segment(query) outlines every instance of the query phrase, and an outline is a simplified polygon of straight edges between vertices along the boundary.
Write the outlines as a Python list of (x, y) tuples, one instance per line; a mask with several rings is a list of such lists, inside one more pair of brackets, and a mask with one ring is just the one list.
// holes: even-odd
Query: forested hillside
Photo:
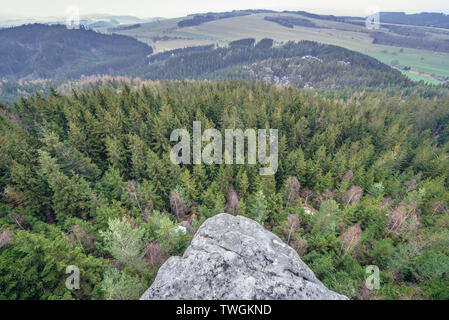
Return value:
[[(175, 50), (168, 54), (160, 54), (148, 68), (144, 69), (142, 77), (150, 79), (168, 79), (173, 80), (192, 79), (207, 80), (240, 79), (248, 79), (261, 80), (267, 76), (267, 81), (279, 84), (294, 85), (300, 88), (307, 87), (333, 88), (342, 86), (355, 88), (362, 87), (402, 87), (412, 85), (412, 81), (397, 71), (371, 57), (339, 47), (310, 41), (290, 42), (278, 47), (272, 47), (273, 39), (263, 39), (256, 44), (254, 39), (249, 38), (231, 42), (228, 47), (221, 47), (214, 50), (206, 45), (185, 54), (186, 50)], [(267, 66), (260, 72), (256, 72), (253, 67), (259, 65), (272, 64), (266, 59), (273, 59), (278, 71), (275, 76), (279, 79), (286, 78), (284, 82), (277, 80), (273, 77), (273, 69)]]
[(380, 12), (380, 18), (384, 23), (400, 24), (422, 26), (430, 26), (449, 29), (449, 15), (443, 13), (435, 12), (424, 12), (412, 14), (407, 14), (404, 12)]
[(19, 82), (6, 82), (0, 83), (0, 102), (11, 105), (22, 97), (25, 98), (37, 93), (46, 98), (53, 90), (61, 94), (68, 94), (72, 93), (72, 90), (86, 92), (103, 87), (107, 87), (115, 90), (120, 88), (124, 85), (127, 85), (133, 88), (139, 88), (143, 85), (150, 83), (152, 80), (143, 80), (138, 78), (134, 78), (118, 76), (101, 76), (91, 76), (81, 80), (47, 79)]
[(118, 33), (133, 37), (150, 45), (158, 53), (189, 47), (212, 45), (226, 46), (235, 41), (244, 38), (253, 38), (258, 41), (264, 38), (274, 39), (275, 44), (306, 40), (340, 46), (373, 57), (388, 65), (401, 69), (403, 73), (411, 79), (439, 85), (449, 80), (448, 50), (449, 32), (443, 28), (449, 16), (441, 13), (408, 14), (397, 12), (390, 13), (384, 12), (380, 13), (380, 26), (372, 30), (366, 27), (366, 17), (339, 16), (315, 14), (302, 11), (235, 10), (231, 12), (212, 12), (165, 20), (161, 22), (143, 23), (138, 27), (127, 30), (116, 31)]
[[(136, 77), (155, 80), (182, 80), (186, 79), (205, 80), (255, 80), (268, 82), (284, 86), (294, 86), (298, 88), (336, 89), (381, 88), (400, 88), (411, 87), (417, 85), (399, 72), (371, 57), (341, 47), (322, 44), (310, 41), (290, 42), (280, 45), (275, 43), (273, 39), (265, 38), (257, 42), (252, 38), (240, 39), (229, 43), (228, 47), (216, 47), (212, 45), (199, 46), (173, 50), (146, 56), (146, 52), (152, 49), (130, 38), (122, 36), (106, 36), (87, 30), (68, 30), (61, 26), (57, 27), (35, 25), (10, 29), (7, 33), (7, 41), (1, 45), (10, 49), (3, 52), (6, 60), (0, 61), (0, 76), (12, 79), (29, 79), (29, 81), (11, 82), (0, 82), (0, 101), (9, 104), (22, 96), (27, 96), (37, 91), (45, 95), (51, 86), (55, 87), (68, 86), (75, 81), (82, 83), (94, 81), (104, 75)], [(44, 32), (35, 39), (31, 40), (36, 29), (43, 28)], [(21, 46), (28, 41), (31, 48), (23, 51)], [(47, 52), (41, 48), (48, 48), (51, 52)], [(13, 54), (17, 49), (20, 54)], [(56, 50), (51, 49), (54, 43)]]
[[(127, 86), (118, 89), (97, 89), (89, 93), (77, 92), (62, 96), (53, 89), (48, 98), (38, 95), (21, 99), (12, 106), (0, 105), (0, 299), (136, 299), (151, 284), (159, 267), (169, 256), (182, 254), (191, 239), (191, 235), (206, 218), (221, 212), (248, 216), (274, 232), (295, 249), (327, 288), (357, 299), (449, 299), (449, 209), (449, 100), (446, 93), (427, 98), (411, 89), (408, 95), (388, 91), (359, 92), (349, 95), (335, 91), (329, 96), (259, 82), (227, 81), (221, 82), (159, 81), (134, 89)], [(279, 168), (274, 176), (259, 176), (259, 165), (175, 165), (169, 160), (170, 134), (173, 129), (184, 128), (192, 132), (192, 121), (201, 121), (203, 128), (216, 128), (221, 131), (232, 128), (270, 128), (279, 130)], [(368, 291), (364, 284), (367, 264), (380, 267), (381, 282), (378, 290)], [(81, 290), (68, 290), (65, 286), (67, 265), (79, 266), (81, 274)]]
[(21, 80), (30, 80), (42, 78), (66, 78), (77, 79), (84, 75), (108, 74), (113, 75), (126, 73), (129, 68), (146, 64), (145, 57), (153, 52), (151, 47), (132, 38), (119, 35), (105, 35), (90, 30), (86, 30), (82, 27), (78, 29), (69, 29), (64, 25), (56, 25), (52, 26), (40, 24), (34, 24), (0, 30), (0, 80), (16, 81)]

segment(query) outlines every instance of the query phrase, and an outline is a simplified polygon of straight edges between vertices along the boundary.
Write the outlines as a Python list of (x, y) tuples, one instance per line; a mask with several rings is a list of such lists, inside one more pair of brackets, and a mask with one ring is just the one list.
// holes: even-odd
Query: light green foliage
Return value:
[(97, 208), (95, 213), (94, 220), (98, 229), (103, 229), (103, 230), (108, 228), (108, 223), (110, 219), (117, 219), (122, 216), (126, 215), (126, 211), (121, 202), (115, 201), (110, 204), (102, 204)]
[(144, 267), (143, 254), (143, 248), (144, 244), (143, 240), (144, 230), (140, 227), (136, 226), (132, 227), (130, 220), (124, 216), (123, 218), (109, 219), (108, 223), (109, 229), (106, 231), (100, 231), (100, 235), (102, 236), (105, 243), (106, 250), (110, 252), (113, 257), (125, 265), (129, 265), (139, 270)]
[(241, 199), (245, 199), (247, 195), (249, 182), (248, 179), (248, 175), (247, 177), (246, 171), (240, 170), (237, 175), (236, 180), (236, 190), (240, 198)]
[(155, 211), (152, 215), (148, 224), (150, 233), (149, 237), (154, 239), (158, 241), (163, 252), (168, 255), (174, 254), (177, 255), (182, 254), (188, 244), (190, 240), (190, 235), (185, 233), (181, 230), (177, 228), (177, 224), (171, 220), (170, 215), (166, 213), (160, 213)]
[(146, 288), (138, 276), (132, 276), (123, 271), (120, 271), (114, 268), (115, 269), (110, 269), (105, 272), (103, 280), (101, 284), (101, 288), (103, 292), (104, 299), (109, 300), (138, 300)]
[[(192, 201), (197, 201), (198, 199), (198, 191), (192, 176), (189, 171), (186, 169), (181, 173), (180, 178), (180, 182), (184, 192), (181, 195), (188, 204)], [(179, 189), (178, 192), (180, 191)]]
[(339, 208), (337, 203), (333, 200), (329, 200), (322, 203), (319, 211), (314, 214), (312, 218), (313, 231), (315, 231), (324, 234), (334, 234), (337, 228), (339, 217)]
[(263, 226), (268, 217), (267, 204), (266, 198), (262, 191), (258, 191), (255, 195), (253, 195), (251, 206), (249, 209), (249, 213), (252, 218), (260, 224)]
[(221, 192), (218, 183), (214, 181), (210, 185), (205, 192), (201, 195), (201, 202), (204, 204), (200, 208), (200, 215), (205, 217), (209, 217), (214, 215), (220, 212), (224, 212), (225, 206), (225, 196)]
[(385, 189), (382, 183), (375, 183), (369, 188), (368, 193), (369, 194), (373, 197), (376, 198), (382, 196), (384, 193)]

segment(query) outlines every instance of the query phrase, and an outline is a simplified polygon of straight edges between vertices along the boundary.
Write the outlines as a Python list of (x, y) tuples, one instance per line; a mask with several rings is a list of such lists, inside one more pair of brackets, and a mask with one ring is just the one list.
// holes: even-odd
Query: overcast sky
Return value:
[(408, 13), (426, 11), (449, 13), (449, 0), (393, 0), (311, 0), (307, 1), (297, 0), (171, 0), (42, 0), (0, 0), (0, 15), (31, 17), (65, 16), (66, 9), (72, 5), (78, 6), (81, 15), (95, 13), (121, 14), (142, 17), (178, 17), (193, 13), (197, 13), (213, 11), (228, 11), (236, 9), (262, 9), (285, 10), (305, 10), (318, 13), (364, 15), (373, 8), (377, 8), (381, 11), (404, 11)]

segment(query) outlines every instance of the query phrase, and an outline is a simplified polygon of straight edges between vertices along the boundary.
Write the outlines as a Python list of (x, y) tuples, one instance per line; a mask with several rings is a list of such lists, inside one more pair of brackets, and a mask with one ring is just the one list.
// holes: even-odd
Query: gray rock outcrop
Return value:
[(142, 295), (141, 300), (190, 299), (212, 299), (222, 300), (233, 299), (240, 300), (253, 299), (257, 300), (290, 299), (317, 299), (330, 300), (347, 298), (328, 289), (318, 280), (314, 274), (299, 257), (296, 251), (283, 242), (280, 238), (265, 229), (255, 221), (241, 216), (234, 216), (223, 213), (215, 216), (205, 221), (199, 229), (182, 257), (171, 257), (162, 265), (152, 286)]

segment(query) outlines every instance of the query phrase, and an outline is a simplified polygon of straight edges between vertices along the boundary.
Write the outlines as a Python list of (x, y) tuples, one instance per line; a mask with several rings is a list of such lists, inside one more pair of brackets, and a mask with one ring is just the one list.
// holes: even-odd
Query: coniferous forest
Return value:
[[(421, 88), (319, 92), (250, 81), (153, 81), (137, 86), (101, 87), (86, 91), (76, 90), (64, 95), (53, 89), (45, 96), (37, 93), (0, 107), (0, 299), (137, 299), (152, 283), (159, 267), (172, 255), (181, 255), (189, 244), (193, 234), (205, 219), (222, 212), (241, 215), (254, 219), (294, 248), (322, 282), (330, 289), (354, 299), (449, 299), (449, 96), (446, 88)], [(279, 130), (279, 166), (275, 175), (261, 176), (258, 165), (175, 165), (170, 160), (170, 134), (174, 129), (185, 128), (191, 132), (193, 121), (201, 121), (202, 129), (275, 128)], [(67, 265), (77, 265), (82, 276), (80, 290), (67, 290), (65, 282)], [(367, 265), (379, 266), (381, 288), (369, 291), (365, 285)]]

